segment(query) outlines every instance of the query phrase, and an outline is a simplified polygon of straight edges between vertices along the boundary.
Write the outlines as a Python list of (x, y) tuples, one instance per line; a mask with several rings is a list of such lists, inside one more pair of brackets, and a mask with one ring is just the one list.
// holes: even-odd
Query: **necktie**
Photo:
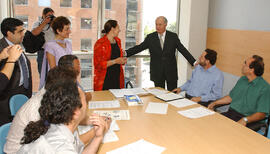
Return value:
[(160, 44), (162, 49), (163, 49), (163, 45), (164, 43), (162, 38), (163, 34), (160, 34)]
[(22, 54), (19, 59), (19, 60), (22, 70), (21, 70), (23, 74), (23, 84), (24, 88), (28, 89), (29, 85), (29, 81), (28, 78), (29, 78), (27, 66), (26, 61), (25, 62), (24, 58)]

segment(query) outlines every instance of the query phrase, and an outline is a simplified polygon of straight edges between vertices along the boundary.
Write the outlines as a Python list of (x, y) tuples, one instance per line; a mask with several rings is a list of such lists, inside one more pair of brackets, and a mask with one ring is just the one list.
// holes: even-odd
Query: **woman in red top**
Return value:
[(94, 48), (94, 89), (95, 91), (112, 89), (117, 89), (124, 88), (124, 75), (122, 65), (126, 63), (127, 59), (126, 57), (123, 57), (123, 52), (121, 46), (121, 41), (118, 37), (118, 35), (120, 31), (119, 26), (115, 20), (109, 20), (105, 23), (104, 28), (105, 29), (101, 32), (106, 34), (96, 42)]

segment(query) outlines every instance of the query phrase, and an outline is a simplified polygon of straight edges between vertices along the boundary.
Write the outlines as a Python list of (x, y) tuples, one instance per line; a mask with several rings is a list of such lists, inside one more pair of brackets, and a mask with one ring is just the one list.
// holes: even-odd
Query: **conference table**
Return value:
[[(140, 97), (145, 105), (139, 106), (128, 106), (123, 99), (117, 99), (108, 91), (96, 91), (92, 93), (92, 101), (100, 101), (119, 100), (121, 106), (120, 108), (106, 109), (99, 109), (102, 110), (129, 110), (130, 114), (130, 120), (120, 120), (116, 122), (120, 128), (116, 133), (119, 139), (119, 141), (101, 144), (98, 154), (104, 154), (109, 151), (119, 148), (142, 139), (167, 149), (162, 154), (265, 154), (270, 153), (270, 140), (263, 136), (217, 113), (207, 116), (195, 119), (187, 118), (176, 112), (179, 111), (201, 106), (196, 104), (182, 108), (177, 108), (171, 105), (168, 106), (167, 114), (164, 115), (160, 114), (153, 114), (145, 113), (145, 110), (149, 102), (167, 103), (156, 98), (151, 94)], [(90, 114), (93, 110), (88, 110)]]

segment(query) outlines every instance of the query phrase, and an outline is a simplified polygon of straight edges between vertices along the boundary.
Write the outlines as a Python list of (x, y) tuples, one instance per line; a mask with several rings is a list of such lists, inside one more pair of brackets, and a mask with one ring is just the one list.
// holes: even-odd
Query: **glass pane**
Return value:
[(90, 38), (85, 38), (87, 39), (81, 39), (81, 50), (91, 51), (92, 49), (92, 42)]
[(81, 0), (81, 8), (92, 8), (92, 0)]
[(51, 5), (51, 0), (38, 0), (38, 5), (41, 6), (46, 7), (50, 7)]
[(60, 0), (60, 7), (72, 7), (72, 0)]
[(81, 18), (81, 29), (91, 29), (92, 25), (92, 21), (91, 18)]
[(111, 9), (111, 0), (105, 0), (105, 9)]
[(24, 25), (24, 28), (27, 29), (28, 29), (28, 16), (24, 15), (20, 15), (22, 16), (16, 16), (14, 17), (22, 21), (23, 21)]
[(15, 0), (15, 4), (18, 5), (28, 5), (28, 0)]

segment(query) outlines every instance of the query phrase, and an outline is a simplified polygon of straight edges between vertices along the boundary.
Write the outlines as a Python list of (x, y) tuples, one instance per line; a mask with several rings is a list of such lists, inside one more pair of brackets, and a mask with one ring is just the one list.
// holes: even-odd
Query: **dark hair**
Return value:
[(82, 102), (81, 104), (78, 88), (76, 82), (70, 81), (59, 81), (50, 87), (43, 96), (39, 110), (40, 118), (41, 119), (35, 122), (31, 121), (26, 127), (24, 130), (24, 136), (21, 140), (21, 144), (27, 144), (32, 142), (36, 140), (42, 135), (46, 134), (50, 126), (50, 124), (69, 124), (72, 120), (74, 113), (75, 110), (82, 107)]
[(253, 55), (252, 58), (255, 60), (251, 62), (249, 66), (250, 70), (251, 69), (253, 68), (254, 70), (254, 74), (257, 76), (262, 76), (264, 72), (264, 65), (263, 58), (257, 55)]
[(66, 66), (70, 67), (74, 67), (73, 61), (77, 59), (78, 59), (78, 57), (74, 55), (66, 55), (64, 56), (63, 56), (60, 58), (58, 62), (58, 66), (63, 67), (68, 67)]
[(60, 17), (56, 17), (52, 22), (52, 26), (51, 26), (55, 34), (59, 34), (57, 32), (57, 30), (62, 31), (65, 25), (70, 25), (70, 23), (69, 19), (63, 16), (58, 16)]
[(205, 59), (209, 60), (211, 65), (214, 65), (216, 62), (217, 56), (217, 52), (211, 49), (207, 49), (204, 51), (208, 54), (205, 55)]
[(15, 18), (6, 18), (2, 21), (1, 26), (1, 30), (2, 34), (6, 37), (7, 36), (7, 32), (9, 31), (13, 33), (13, 35), (15, 31), (17, 26), (22, 26), (23, 24), (24, 23), (20, 20)]
[(45, 89), (49, 89), (49, 87), (50, 87), (59, 81), (64, 80), (74, 81), (75, 82), (77, 78), (78, 74), (79, 73), (75, 71), (73, 67), (61, 67), (57, 66), (49, 70), (48, 74), (47, 75), (45, 86)]
[(102, 31), (102, 33), (104, 33), (108, 34), (111, 30), (112, 28), (116, 28), (116, 27), (118, 24), (116, 20), (109, 20), (105, 23), (104, 28)]
[(54, 10), (48, 7), (46, 7), (45, 9), (44, 7), (42, 14), (45, 15), (50, 12), (53, 12), (54, 14)]

